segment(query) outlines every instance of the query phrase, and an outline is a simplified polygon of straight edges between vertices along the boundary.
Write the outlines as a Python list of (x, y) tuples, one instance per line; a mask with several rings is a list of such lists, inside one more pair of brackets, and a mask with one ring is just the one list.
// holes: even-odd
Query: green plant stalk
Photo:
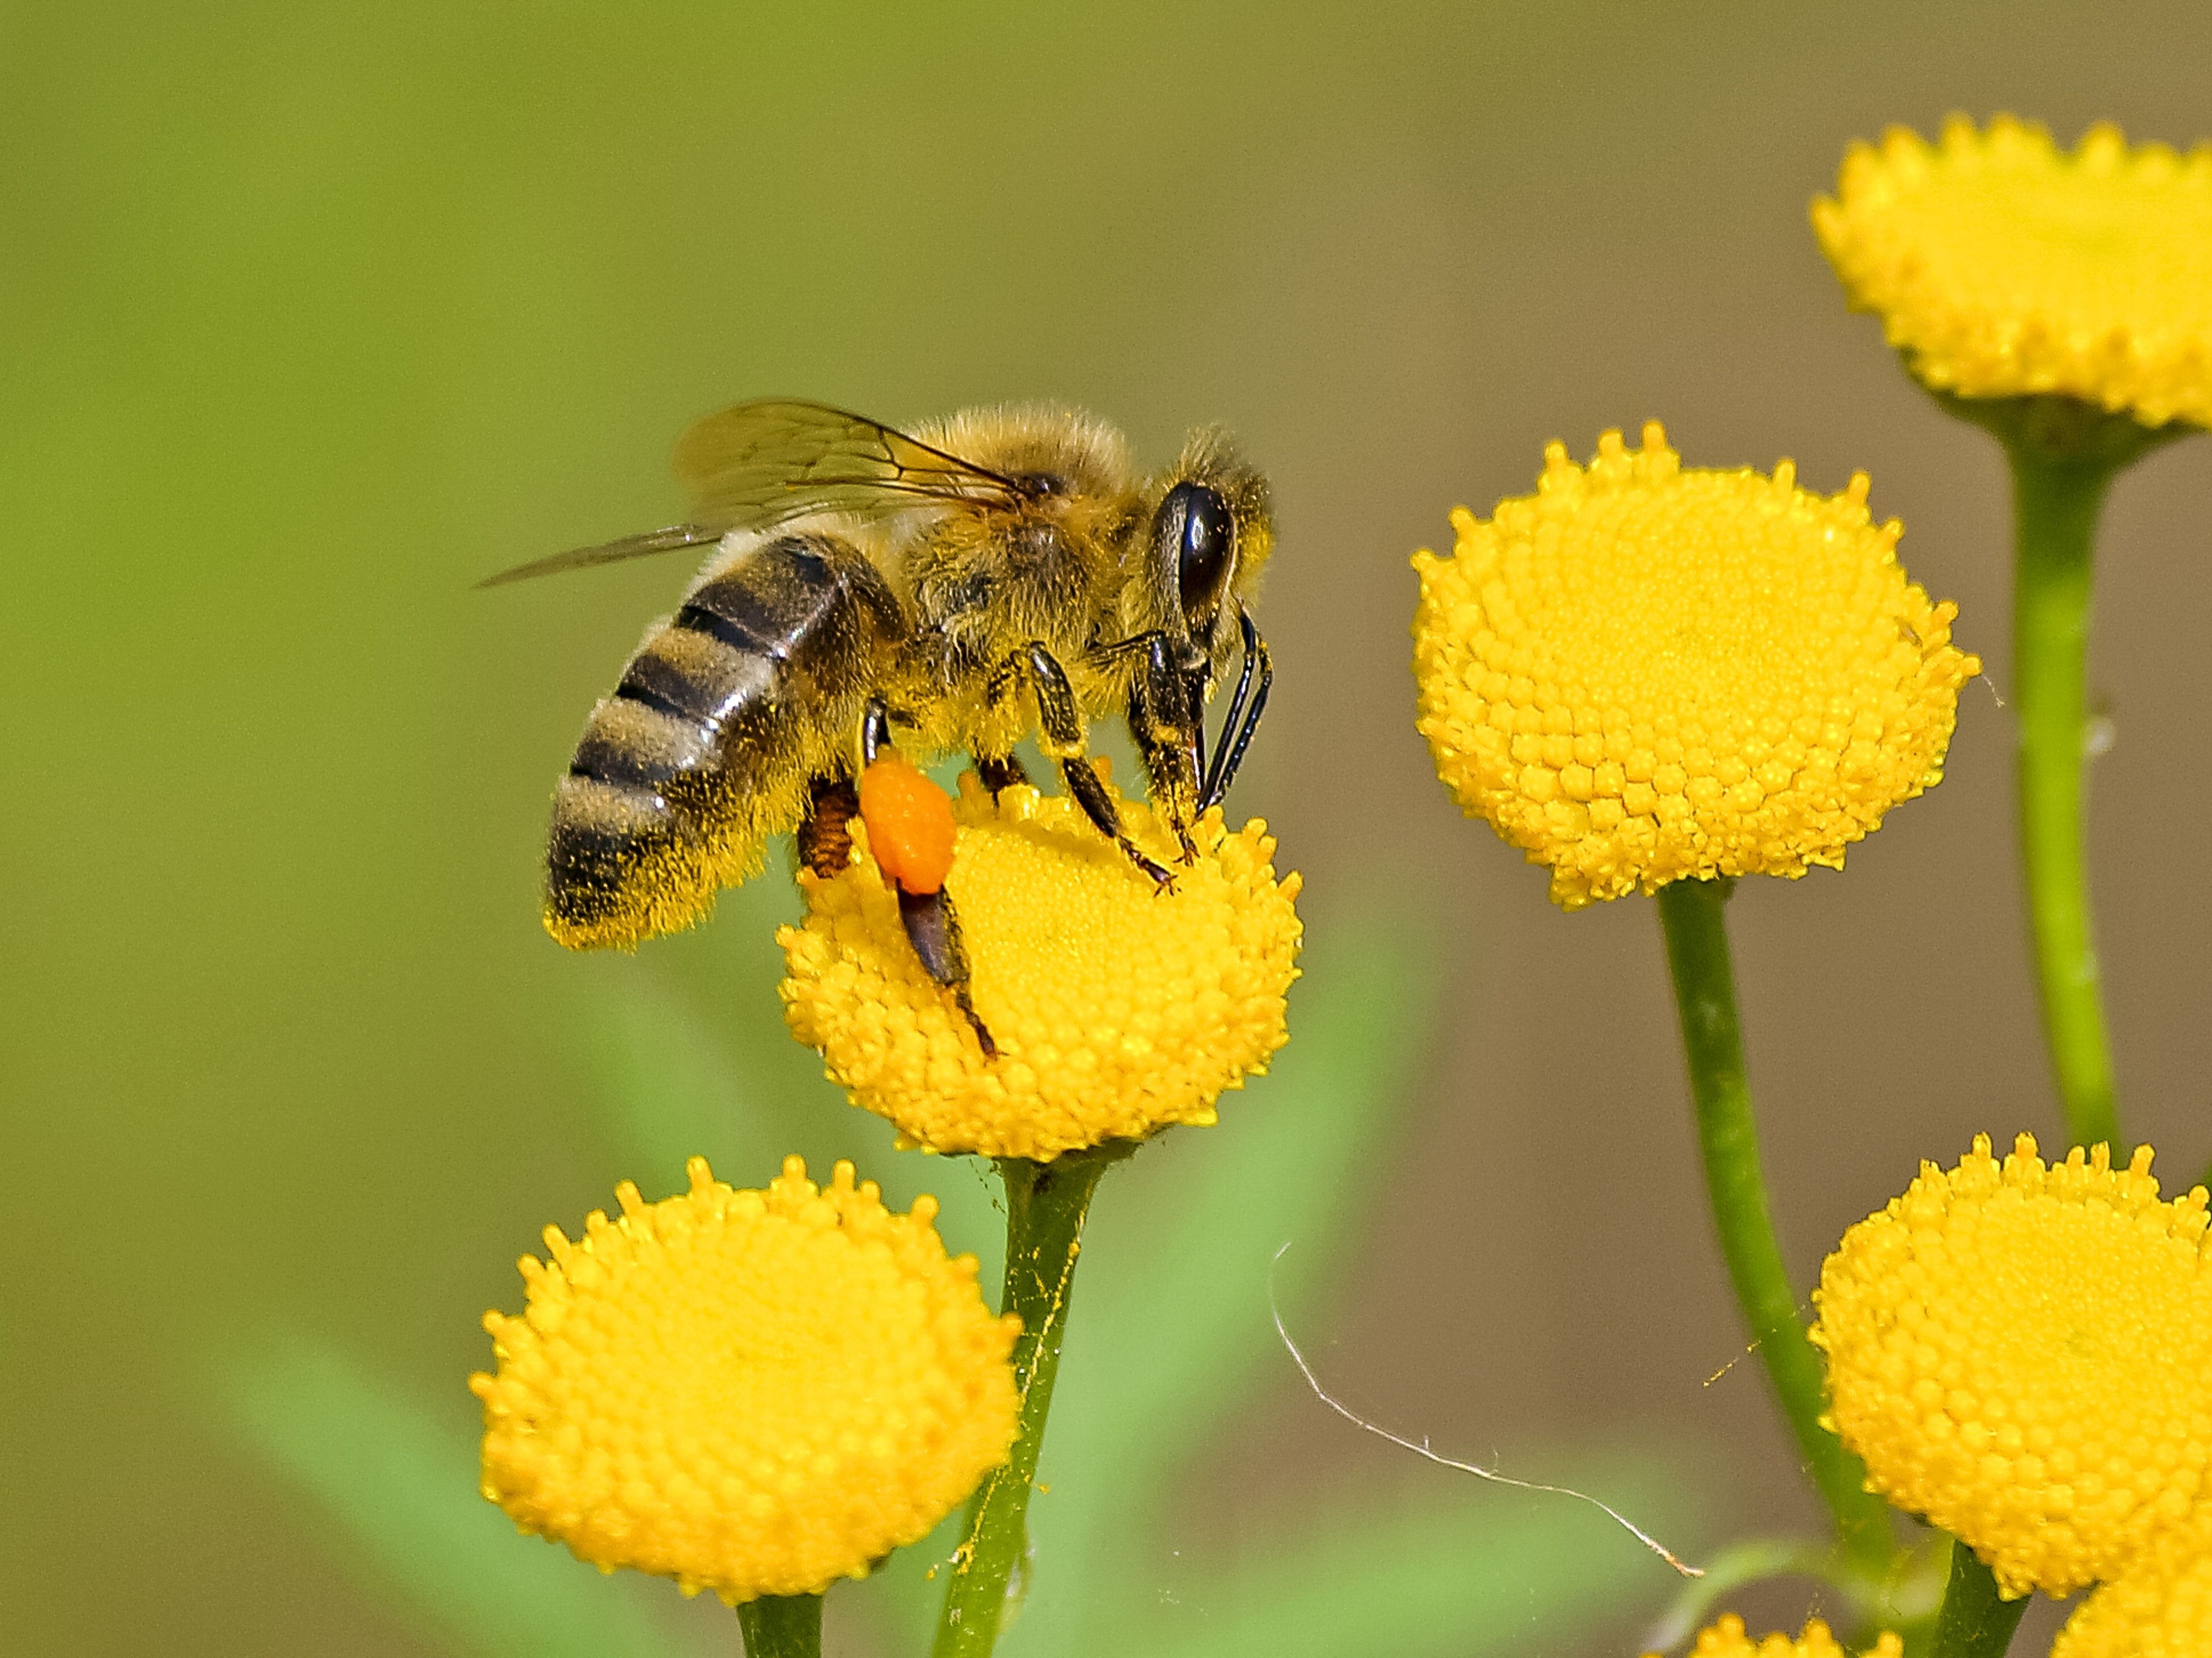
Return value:
[(1931, 391), (1944, 410), (1992, 434), (2007, 452), (2014, 484), (2015, 562), (2014, 696), (2019, 732), (2019, 812), (2024, 873), (2044, 1024), (2071, 1143), (2107, 1143), (2121, 1156), (2112, 1073), (2093, 933), (2086, 859), (2083, 785), (2088, 726), (2085, 689), (2094, 531), (2113, 477), (2150, 451), (2201, 429), (2179, 421), (2148, 428), (2128, 415), (2062, 394), (1972, 398)]
[(1734, 882), (1680, 879), (1662, 887), (1657, 897), (1678, 1009), (1712, 1213), (1730, 1278), (1777, 1397), (1814, 1483), (1832, 1514), (1840, 1546), (1848, 1558), (1871, 1575), (1887, 1572), (1896, 1549), (1886, 1504), (1864, 1489), (1864, 1465), (1818, 1421), (1824, 1406), (1821, 1360), (1809, 1341), (1772, 1228), (1742, 1052), (1723, 908)]
[(1006, 1273), (1001, 1310), (1020, 1314), (1024, 1327), (1013, 1347), (1012, 1363), (1020, 1402), (1018, 1434), (1007, 1461), (990, 1474), (970, 1501), (963, 1541), (957, 1550), (933, 1649), (934, 1658), (986, 1658), (995, 1644), (1016, 1574), (1024, 1569), (1028, 1549), (1025, 1520), (1059, 1364), (1084, 1222), (1096, 1187), (1108, 1168), (1133, 1152), (1133, 1142), (1118, 1141), (1042, 1163), (1020, 1158), (999, 1159), (1008, 1206)]
[(746, 1658), (820, 1658), (823, 1597), (819, 1594), (763, 1597), (738, 1605), (737, 1610)]
[(1954, 1540), (1949, 1580), (1936, 1621), (1936, 1641), (1929, 1658), (2003, 1658), (2029, 1600), (2026, 1594), (2011, 1600), (2001, 1600), (1991, 1572), (1964, 1543)]
[(2014, 440), (2007, 444), (2013, 474), (2015, 524), (2014, 698), (2018, 722), (2019, 829), (2045, 1029), (2071, 1144), (2107, 1143), (2120, 1155), (2112, 1071), (2093, 931), (2085, 842), (2084, 777), (2088, 726), (2085, 690), (2094, 531), (2102, 504), (2121, 463), (2102, 456), (2057, 456)]

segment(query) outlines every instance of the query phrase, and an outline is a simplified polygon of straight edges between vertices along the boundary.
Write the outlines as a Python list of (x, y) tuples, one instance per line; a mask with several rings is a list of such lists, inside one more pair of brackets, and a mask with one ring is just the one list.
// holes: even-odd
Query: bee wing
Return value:
[(502, 571), (474, 584), (480, 589), (556, 573), (629, 560), (718, 540), (722, 531), (703, 525), (687, 523), (623, 537), (611, 542), (570, 550)]
[(763, 399), (742, 404), (699, 421), (678, 440), (673, 460), (675, 474), (694, 495), (693, 523), (720, 530), (768, 525), (815, 511), (884, 513), (928, 500), (1011, 505), (1025, 493), (1018, 482), (921, 442), (865, 416), (802, 399)]
[(571, 550), (501, 572), (476, 585), (483, 587), (645, 556), (714, 541), (732, 528), (764, 528), (811, 512), (836, 511), (864, 514), (895, 510), (922, 500), (1007, 504), (1025, 494), (1020, 483), (933, 447), (864, 416), (803, 399), (763, 399), (746, 402), (704, 418), (687, 430), (675, 447), (674, 471), (695, 498), (690, 521), (599, 544)]

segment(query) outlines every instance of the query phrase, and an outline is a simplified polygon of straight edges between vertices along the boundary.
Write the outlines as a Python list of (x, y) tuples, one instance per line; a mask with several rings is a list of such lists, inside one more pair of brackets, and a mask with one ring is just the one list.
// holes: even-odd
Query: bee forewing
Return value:
[(561, 572), (630, 560), (719, 540), (721, 531), (701, 525), (686, 523), (623, 537), (614, 541), (571, 550), (502, 571), (476, 583), (477, 587), (484, 588)]
[(769, 526), (813, 512), (881, 513), (928, 499), (1010, 502), (1022, 493), (1014, 481), (927, 445), (865, 416), (800, 399), (764, 399), (742, 404), (702, 419), (678, 440), (672, 463), (676, 475), (694, 496), (694, 521), (721, 529)]

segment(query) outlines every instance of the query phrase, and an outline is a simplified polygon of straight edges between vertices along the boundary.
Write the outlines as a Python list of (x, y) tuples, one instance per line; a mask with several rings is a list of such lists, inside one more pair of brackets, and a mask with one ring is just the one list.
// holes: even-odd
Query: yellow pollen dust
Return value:
[(1830, 1426), (1867, 1462), (1869, 1488), (1968, 1543), (1988, 1565), (2008, 1598), (2037, 1588), (2059, 1596), (2110, 1576), (2154, 1534), (2205, 1497), (2212, 1440), (2212, 1266), (2204, 1187), (2161, 1204), (2148, 1147), (2139, 1148), (2125, 1169), (2113, 1169), (2103, 1145), (2047, 1165), (2024, 1134), (2000, 1164), (1984, 1135), (1953, 1171), (1926, 1163), (1907, 1192), (1850, 1230), (1823, 1266), (1814, 1340), (1826, 1351)]
[(2212, 1507), (2200, 1503), (2190, 1518), (2161, 1533), (2111, 1581), (2078, 1606), (2051, 1649), (2051, 1658), (2203, 1658), (2212, 1650)]
[(1888, 339), (1928, 386), (1972, 398), (2060, 393), (2154, 426), (2176, 419), (2212, 426), (2212, 145), (2200, 145), (2185, 157), (2159, 143), (2130, 149), (2113, 125), (2091, 126), (2071, 155), (2057, 150), (2046, 130), (2000, 115), (1982, 132), (1963, 116), (1953, 116), (1933, 147), (1909, 131), (1892, 128), (1877, 148), (1856, 142), (1845, 153), (1836, 197), (1814, 201), (1812, 222), (1853, 308), (1880, 313)]
[(1567, 909), (1680, 880), (1764, 873), (1797, 877), (1813, 865), (1840, 867), (1847, 846), (1879, 825), (1888, 809), (1939, 781), (1961, 686), (1981, 665), (1950, 644), (1954, 604), (1933, 603), (1897, 564), (1898, 523), (1871, 523), (1864, 473), (1834, 497), (1802, 490), (1786, 459), (1773, 472), (1685, 469), (1654, 422), (1635, 452), (1608, 431), (1587, 469), (1552, 443), (1536, 495), (1502, 501), (1489, 521), (1455, 510), (1454, 556), (1415, 555), (1421, 590), (1413, 627), (1418, 719), (1441, 778), (1464, 809), (1552, 872), (1551, 897)]
[(975, 1006), (1000, 1050), (988, 1059), (948, 992), (929, 978), (903, 930), (897, 902), (866, 851), (866, 824), (854, 823), (854, 863), (829, 879), (801, 873), (807, 918), (779, 933), (789, 973), (781, 990), (795, 1036), (823, 1053), (828, 1072), (856, 1103), (890, 1121), (906, 1142), (939, 1152), (1045, 1159), (1111, 1139), (1139, 1139), (1170, 1123), (1212, 1123), (1218, 1095), (1258, 1072), (1286, 1038), (1284, 1012), (1302, 930), (1293, 907), (1301, 878), (1274, 876), (1272, 839), (1258, 819), (1231, 834), (1213, 811), (1193, 828), (1196, 862), (1176, 863), (1174, 839), (1146, 805), (1121, 802), (1132, 836), (1173, 871), (1174, 891), (1161, 891), (1066, 798), (1016, 785), (994, 800), (971, 774), (961, 778), (956, 853), (946, 884), (963, 936)]
[(1004, 1458), (1015, 1434), (1017, 1400), (1008, 1356), (1020, 1321), (989, 1314), (978, 1291), (974, 1256), (948, 1257), (934, 1228), (935, 1200), (920, 1197), (908, 1216), (887, 1212), (873, 1181), (856, 1185), (848, 1162), (818, 1190), (794, 1156), (765, 1190), (732, 1190), (692, 1158), (688, 1192), (649, 1206), (624, 1181), (618, 1220), (594, 1211), (580, 1242), (546, 1229), (550, 1264), (523, 1257), (528, 1308), (520, 1317), (487, 1314), (499, 1369), (470, 1380), (485, 1410), (482, 1490), (526, 1532), (563, 1541), (584, 1561), (674, 1577), (687, 1595), (706, 1588), (729, 1602), (819, 1591), (927, 1533)]
[[(1690, 1658), (1850, 1658), (1822, 1619), (1808, 1619), (1801, 1636), (1796, 1639), (1778, 1631), (1754, 1642), (1747, 1635), (1741, 1616), (1730, 1612), (1699, 1632), (1690, 1651)], [(1861, 1658), (1903, 1658), (1902, 1639), (1894, 1632), (1883, 1632)], [(1654, 1652), (1644, 1658), (1663, 1658)]]

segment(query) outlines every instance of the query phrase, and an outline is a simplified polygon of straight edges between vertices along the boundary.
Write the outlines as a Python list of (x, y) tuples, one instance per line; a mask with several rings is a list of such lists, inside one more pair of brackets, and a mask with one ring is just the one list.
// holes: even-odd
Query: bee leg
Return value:
[(864, 713), (860, 735), (863, 765), (872, 764), (881, 750), (891, 745), (891, 730), (887, 706), (882, 696), (871, 696)]
[(1131, 687), (1127, 715), (1130, 732), (1146, 769), (1154, 800), (1164, 807), (1178, 838), (1182, 864), (1194, 863), (1198, 853), (1188, 831), (1204, 768), (1198, 751), (1203, 728), (1197, 717), (1202, 704), (1203, 677), (1178, 671), (1172, 663), (1164, 634), (1150, 635), (1143, 661)]
[(979, 755), (975, 757), (979, 777), (995, 799), (1006, 788), (1018, 785), (1026, 785), (1030, 781), (1026, 770), (1018, 756), (1010, 754), (1001, 756)]
[(1100, 832), (1114, 841), (1129, 859), (1162, 890), (1173, 890), (1171, 872), (1143, 853), (1127, 835), (1115, 803), (1090, 761), (1081, 715), (1071, 686), (1060, 665), (1041, 641), (1032, 641), (1014, 660), (1028, 670), (1036, 692), (1041, 738), (1045, 751), (1058, 762), (1069, 792)]
[(897, 891), (902, 922), (918, 957), (933, 981), (951, 992), (956, 1004), (975, 1032), (985, 1057), (996, 1058), (999, 1051), (989, 1031), (975, 1010), (970, 993), (971, 974), (956, 912), (950, 896), (943, 889), (929, 893), (911, 893), (900, 887)]
[[(1243, 643), (1243, 666), (1223, 728), (1222, 743), (1210, 773), (1206, 776), (1198, 805), (1201, 812), (1220, 804), (1240, 768), (1267, 702), (1273, 680), (1272, 659), (1248, 611), (1239, 608), (1239, 623)], [(1256, 664), (1257, 686), (1253, 686)]]
[(809, 808), (797, 831), (794, 843), (800, 865), (819, 877), (829, 878), (845, 869), (851, 862), (852, 841), (849, 823), (860, 811), (858, 795), (852, 780), (841, 775), (820, 775), (809, 781)]

